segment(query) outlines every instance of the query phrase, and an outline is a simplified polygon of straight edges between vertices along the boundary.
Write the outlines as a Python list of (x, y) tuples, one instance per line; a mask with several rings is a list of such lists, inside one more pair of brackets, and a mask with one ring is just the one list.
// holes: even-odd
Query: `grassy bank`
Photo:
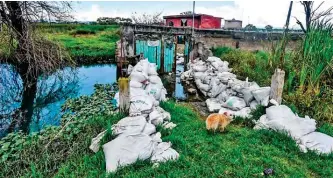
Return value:
[[(283, 97), (283, 103), (288, 105), (299, 114), (303, 116), (308, 115), (321, 122), (319, 123), (328, 122), (333, 123), (333, 82), (332, 67), (333, 61), (331, 60), (333, 55), (331, 51), (333, 40), (331, 39), (326, 40), (326, 44), (310, 44), (319, 39), (313, 39), (315, 35), (311, 34), (311, 38), (303, 39), (303, 43), (294, 51), (288, 51), (283, 59), (283, 67), (286, 72)], [(270, 86), (272, 76), (276, 67), (279, 66), (279, 62), (280, 58), (277, 51), (272, 51), (268, 52), (262, 51), (244, 51), (240, 49), (234, 49), (227, 47), (219, 47), (212, 50), (215, 56), (219, 57), (224, 61), (228, 61), (230, 66), (239, 79), (245, 80), (247, 76), (250, 81), (255, 81), (261, 86)]]
[(119, 26), (115, 25), (92, 25), (70, 24), (40, 24), (36, 27), (50, 39), (58, 42), (64, 46), (70, 54), (77, 62), (79, 64), (109, 63), (114, 62), (115, 50), (116, 43), (119, 39)]
[[(160, 105), (172, 115), (172, 121), (178, 125), (171, 131), (161, 130), (163, 141), (171, 141), (174, 149), (178, 151), (180, 155), (179, 160), (160, 164), (159, 168), (152, 168), (152, 164), (147, 161), (139, 161), (134, 164), (120, 169), (108, 177), (242, 177), (259, 177), (265, 168), (274, 168), (276, 177), (333, 177), (333, 170), (329, 168), (333, 166), (333, 155), (327, 156), (319, 156), (313, 153), (301, 153), (293, 140), (285, 135), (265, 130), (252, 130), (250, 122), (239, 118), (227, 128), (225, 133), (212, 134), (206, 131), (203, 118), (193, 111), (190, 106), (169, 101)], [(82, 97), (68, 101), (63, 110), (75, 111), (74, 115), (66, 115), (60, 127), (51, 127), (38, 134), (27, 136), (20, 134), (11, 134), (0, 141), (6, 141), (7, 149), (2, 146), (0, 154), (2, 159), (0, 170), (0, 177), (82, 177), (105, 177), (105, 167), (104, 154), (102, 150), (95, 154), (88, 148), (92, 138), (118, 121), (123, 115), (112, 115), (112, 106), (108, 105), (109, 97), (113, 95), (107, 87), (99, 86), (96, 93), (89, 97)], [(333, 129), (330, 125), (325, 125), (318, 130), (333, 135)], [(262, 107), (254, 113), (254, 119), (258, 119), (263, 111)], [(104, 138), (102, 144), (108, 142), (111, 138)], [(109, 106), (110, 110), (103, 110), (104, 106)], [(14, 140), (7, 146), (8, 140)]]

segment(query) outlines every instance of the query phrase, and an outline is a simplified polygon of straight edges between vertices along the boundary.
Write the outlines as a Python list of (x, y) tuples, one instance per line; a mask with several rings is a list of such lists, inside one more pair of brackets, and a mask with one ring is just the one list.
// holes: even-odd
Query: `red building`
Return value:
[[(204, 14), (195, 14), (194, 17), (194, 26), (195, 28), (210, 29), (216, 29), (221, 28), (221, 20), (222, 18)], [(192, 27), (193, 15), (191, 14), (187, 14), (189, 15), (174, 15), (166, 16), (162, 17), (165, 19), (165, 24), (166, 26), (183, 27)]]

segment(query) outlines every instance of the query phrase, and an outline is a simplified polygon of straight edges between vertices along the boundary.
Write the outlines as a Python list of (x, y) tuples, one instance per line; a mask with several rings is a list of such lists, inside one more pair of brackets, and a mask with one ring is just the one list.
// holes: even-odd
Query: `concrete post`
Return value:
[(130, 104), (130, 93), (129, 82), (129, 78), (124, 77), (120, 77), (118, 81), (119, 87), (119, 112), (123, 113), (128, 116)]
[(280, 105), (282, 101), (282, 96), (284, 84), (285, 71), (284, 71), (280, 69), (276, 69), (275, 72), (272, 77), (271, 83), (270, 98), (276, 100)]

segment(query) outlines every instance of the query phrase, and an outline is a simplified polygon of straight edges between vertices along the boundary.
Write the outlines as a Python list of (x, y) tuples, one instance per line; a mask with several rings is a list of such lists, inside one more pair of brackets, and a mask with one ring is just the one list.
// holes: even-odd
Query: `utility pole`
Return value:
[(194, 35), (194, 22), (195, 8), (195, 1), (193, 1), (193, 5), (192, 18), (192, 38)]

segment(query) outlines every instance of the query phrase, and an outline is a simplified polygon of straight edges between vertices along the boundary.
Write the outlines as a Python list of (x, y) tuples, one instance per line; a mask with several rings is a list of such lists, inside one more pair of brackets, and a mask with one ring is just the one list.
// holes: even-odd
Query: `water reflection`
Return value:
[[(38, 86), (34, 107), (34, 113), (30, 129), (32, 131), (38, 131), (47, 125), (59, 125), (61, 116), (61, 106), (65, 101), (66, 99), (76, 97), (83, 95), (89, 95), (93, 93), (94, 89), (94, 84), (101, 84), (114, 83), (116, 80), (116, 65), (108, 65), (83, 66), (74, 69), (70, 68), (59, 70), (50, 76), (39, 77)], [(11, 113), (20, 106), (21, 97), (19, 96), (22, 89), (21, 80), (13, 71), (9, 66), (3, 66), (0, 66), (1, 74), (4, 74), (0, 81), (0, 98), (1, 106), (0, 114)], [(10, 123), (10, 118), (1, 119), (0, 126), (0, 135), (2, 135)]]

